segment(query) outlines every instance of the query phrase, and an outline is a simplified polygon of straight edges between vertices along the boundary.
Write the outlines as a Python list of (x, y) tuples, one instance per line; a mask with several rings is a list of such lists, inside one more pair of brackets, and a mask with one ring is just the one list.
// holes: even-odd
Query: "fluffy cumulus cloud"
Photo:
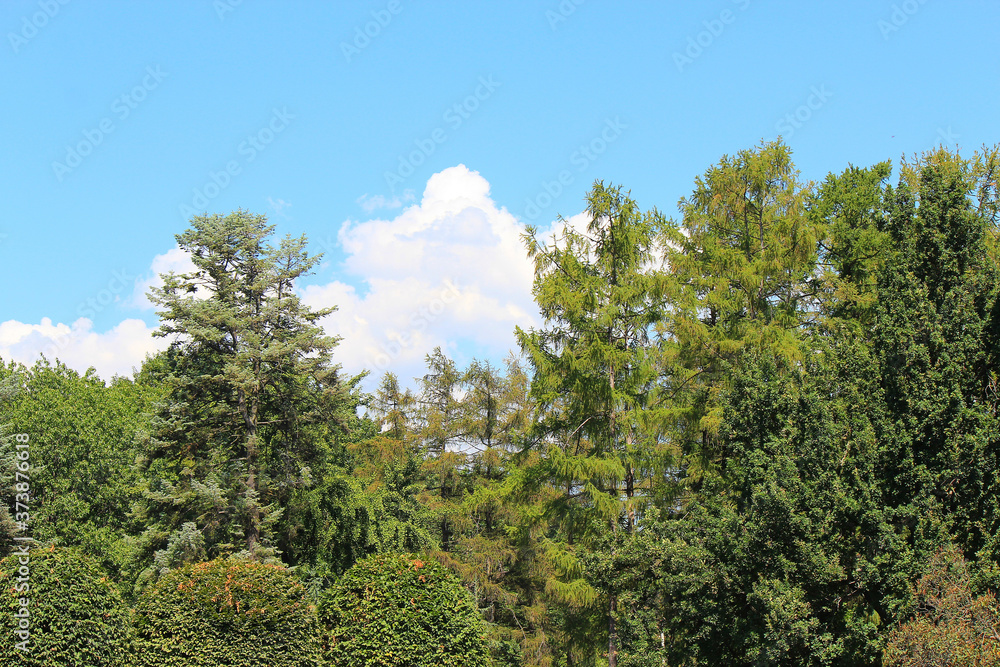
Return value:
[(71, 325), (61, 323), (55, 324), (48, 318), (43, 318), (39, 324), (27, 324), (12, 320), (0, 323), (0, 359), (31, 365), (43, 355), (51, 361), (58, 360), (81, 373), (93, 366), (101, 378), (107, 380), (116, 375), (129, 376), (140, 366), (147, 355), (165, 347), (166, 341), (152, 337), (153, 329), (140, 319), (126, 319), (110, 330), (102, 333), (93, 331), (91, 319), (79, 318)]
[[(516, 345), (514, 326), (539, 326), (540, 317), (531, 294), (533, 271), (520, 236), (525, 228), (517, 218), (491, 199), (489, 183), (478, 173), (460, 165), (431, 176), (419, 201), (413, 195), (391, 200), (365, 197), (359, 202), (369, 214), (380, 209), (391, 214), (380, 218), (343, 222), (336, 236), (342, 262), (327, 264), (299, 290), (305, 304), (317, 309), (337, 305), (338, 310), (322, 320), (327, 332), (343, 338), (334, 355), (347, 372), (372, 371), (366, 387), (373, 388), (384, 371), (394, 371), (407, 386), (424, 372), (424, 357), (438, 345), (461, 365), (476, 357), (500, 362)], [(46, 317), (38, 325), (11, 321), (0, 323), (0, 358), (31, 364), (41, 353), (50, 359), (57, 358), (81, 372), (93, 365), (105, 380), (116, 374), (129, 375), (148, 354), (165, 348), (169, 341), (151, 336), (156, 327), (137, 319), (126, 319), (107, 332), (96, 332), (87, 316), (70, 324), (54, 323)], [(154, 258), (147, 273), (134, 279), (133, 290), (122, 305), (150, 318), (154, 306), (145, 297), (150, 287), (162, 285), (159, 275), (171, 271), (184, 274), (195, 269), (188, 254), (177, 247)], [(553, 226), (549, 233), (559, 235), (563, 223), (582, 229), (587, 223), (583, 214)]]
[(491, 199), (489, 183), (478, 173), (460, 165), (431, 176), (420, 201), (402, 209), (394, 218), (344, 222), (337, 237), (346, 258), (335, 280), (303, 289), (304, 302), (315, 308), (337, 305), (338, 311), (323, 321), (328, 331), (343, 338), (336, 355), (347, 371), (371, 370), (375, 377), (390, 369), (406, 384), (424, 372), (424, 357), (437, 345), (462, 362), (473, 356), (500, 359), (515, 347), (514, 326), (536, 326), (540, 318), (531, 296), (532, 268), (521, 241), (522, 223)]

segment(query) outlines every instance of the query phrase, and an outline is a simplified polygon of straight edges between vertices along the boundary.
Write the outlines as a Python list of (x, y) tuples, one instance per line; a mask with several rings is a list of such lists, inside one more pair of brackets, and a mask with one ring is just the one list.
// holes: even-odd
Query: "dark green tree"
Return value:
[(998, 403), (996, 366), (1000, 349), (1000, 276), (988, 250), (992, 221), (975, 207), (976, 183), (974, 163), (941, 149), (925, 155), (917, 164), (909, 166), (898, 188), (890, 193), (892, 206), (887, 226), (893, 249), (879, 274), (873, 341), (879, 354), (888, 418), (882, 438), (885, 449), (881, 478), (885, 480), (889, 504), (898, 513), (897, 522), (916, 544), (922, 539), (921, 553), (924, 561), (951, 531), (966, 554), (998, 561), (998, 482), (1000, 471), (997, 407)]
[(356, 378), (344, 380), (330, 355), (338, 339), (325, 335), (318, 321), (333, 309), (312, 310), (302, 304), (294, 290), (296, 280), (310, 272), (320, 257), (307, 255), (305, 238), (284, 238), (275, 246), (268, 241), (274, 230), (264, 216), (238, 211), (231, 214), (192, 218), (190, 229), (176, 237), (179, 247), (190, 253), (196, 271), (188, 274), (166, 274), (162, 288), (152, 288), (150, 298), (161, 307), (158, 335), (174, 337), (158, 379), (169, 395), (157, 413), (144, 448), (145, 506), (143, 513), (155, 538), (164, 541), (190, 521), (204, 534), (208, 556), (244, 551), (252, 558), (268, 558), (289, 541), (283, 533), (297, 524), (287, 511), (301, 495), (314, 491), (343, 450), (338, 441), (356, 420)]
[(884, 404), (875, 356), (863, 338), (818, 333), (804, 343), (802, 369), (789, 373), (776, 353), (745, 352), (722, 397), (723, 419), (718, 438), (727, 460), (719, 479), (707, 482), (703, 493), (685, 505), (681, 513), (648, 518), (642, 533), (596, 552), (599, 562), (590, 570), (600, 591), (616, 585), (628, 591), (630, 608), (622, 614), (623, 651), (637, 666), (655, 655), (671, 664), (878, 665), (886, 632), (910, 603), (909, 583), (921, 565), (885, 507), (878, 471), (881, 452), (877, 436), (879, 416)]

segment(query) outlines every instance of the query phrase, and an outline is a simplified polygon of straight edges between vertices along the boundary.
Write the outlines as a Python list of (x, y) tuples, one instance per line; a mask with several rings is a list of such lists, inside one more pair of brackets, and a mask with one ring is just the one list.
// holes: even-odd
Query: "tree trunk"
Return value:
[[(451, 533), (446, 513), (441, 518), (440, 522), (441, 538), (441, 547), (442, 551), (450, 551)], [(450, 477), (450, 472), (448, 476), (442, 480), (441, 489), (441, 496), (443, 508), (447, 508), (447, 502), (450, 496), (447, 482)]]
[[(627, 531), (630, 535), (635, 527), (635, 511), (632, 502), (635, 492), (635, 472), (633, 467), (631, 461), (626, 461), (626, 468), (625, 489), (627, 508), (626, 507), (627, 527)], [(633, 432), (631, 426), (626, 434), (626, 458), (628, 457), (628, 453), (631, 449), (633, 441)]]
[(615, 616), (617, 609), (617, 597), (613, 593), (610, 597), (609, 610), (609, 634), (608, 657), (608, 667), (617, 667), (617, 631), (616, 627)]
[[(258, 458), (259, 452), (257, 432), (258, 399), (255, 394), (248, 403), (245, 390), (238, 390), (238, 404), (247, 432), (245, 449), (247, 466), (246, 496), (248, 511), (247, 523), (245, 533), (247, 549), (252, 558), (256, 548), (260, 541), (260, 514), (258, 474)], [(259, 366), (255, 364), (255, 370), (259, 370)]]
[(255, 558), (254, 553), (260, 540), (260, 505), (258, 475), (258, 446), (256, 428), (252, 428), (248, 436), (246, 448), (248, 472), (247, 477), (247, 487), (246, 491), (248, 510), (248, 524), (246, 530), (246, 542), (251, 558)]

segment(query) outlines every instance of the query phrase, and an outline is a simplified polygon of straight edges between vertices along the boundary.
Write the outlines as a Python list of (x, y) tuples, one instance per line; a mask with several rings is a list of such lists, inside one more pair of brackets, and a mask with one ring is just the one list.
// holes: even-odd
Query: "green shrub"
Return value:
[(487, 627), (477, 610), (472, 597), (449, 571), (435, 561), (423, 561), (412, 555), (377, 555), (358, 561), (324, 597), (320, 617), (327, 629), (326, 656), (332, 666), (361, 667), (390, 665), (401, 667), (433, 666), (437, 667), (484, 666), (488, 653), (485, 638)]
[(137, 660), (141, 667), (185, 667), (193, 665), (244, 667), (266, 665), (270, 667), (300, 667), (321, 665), (319, 629), (315, 607), (308, 603), (304, 589), (284, 567), (228, 558), (185, 566), (165, 573), (139, 598), (135, 613)]
[[(75, 549), (43, 548), (29, 550), (27, 556), (15, 554), (0, 561), (0, 664), (22, 667), (125, 667), (131, 655), (129, 613), (119, 592), (94, 559)], [(29, 636), (17, 636), (22, 597), (27, 603)], [(27, 641), (26, 652), (17, 647), (21, 641)]]

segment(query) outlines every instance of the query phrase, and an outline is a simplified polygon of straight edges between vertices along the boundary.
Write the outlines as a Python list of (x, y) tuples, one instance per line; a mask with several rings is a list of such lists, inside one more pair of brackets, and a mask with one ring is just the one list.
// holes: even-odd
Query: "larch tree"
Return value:
[(420, 387), (417, 412), (420, 425), (419, 437), (424, 458), (423, 465), (427, 483), (425, 501), (439, 516), (440, 545), (442, 550), (448, 551), (452, 546), (454, 534), (453, 518), (464, 494), (465, 476), (463, 471), (467, 462), (467, 453), (457, 446), (459, 411), (459, 402), (456, 395), (461, 375), (454, 362), (439, 347), (426, 356), (427, 372), (419, 381)]
[(409, 443), (413, 437), (414, 424), (416, 408), (416, 400), (411, 390), (401, 388), (398, 377), (390, 372), (385, 372), (370, 402), (369, 408), (373, 418), (377, 420), (385, 436), (401, 442)]
[(666, 429), (672, 432), (671, 440), (685, 455), (683, 475), (696, 488), (707, 475), (717, 475), (726, 454), (719, 450), (718, 430), (721, 423), (720, 397), (734, 363), (747, 347), (776, 351), (790, 366), (800, 360), (800, 328), (815, 319), (818, 311), (816, 274), (817, 244), (822, 228), (806, 214), (806, 188), (799, 180), (787, 146), (777, 141), (724, 157), (697, 180), (692, 195), (680, 201), (682, 220), (668, 227), (665, 260), (670, 274), (668, 291), (670, 306), (659, 330), (663, 340), (663, 374), (658, 401), (668, 407)]
[[(534, 296), (546, 321), (543, 329), (517, 330), (518, 339), (533, 369), (532, 393), (538, 404), (536, 437), (542, 455), (532, 479), (541, 480), (559, 492), (552, 494), (538, 517), (553, 521), (558, 539), (548, 538), (543, 542), (564, 575), (547, 584), (557, 594), (578, 602), (594, 599), (595, 592), (582, 577), (574, 546), (609, 530), (633, 530), (642, 492), (649, 482), (640, 476), (656, 436), (647, 429), (651, 420), (649, 397), (657, 375), (656, 357), (650, 350), (653, 327), (662, 317), (662, 279), (655, 266), (655, 252), (663, 218), (655, 211), (644, 213), (622, 189), (596, 182), (587, 196), (588, 226), (580, 232), (565, 224), (560, 238), (550, 245), (540, 242), (533, 228), (525, 234), (529, 255), (535, 264)], [(608, 659), (611, 666), (617, 665), (616, 597), (613, 591), (608, 597)]]
[(517, 522), (520, 505), (509, 493), (518, 485), (515, 455), (530, 422), (531, 410), (527, 376), (520, 364), (512, 355), (506, 359), (506, 374), (488, 362), (475, 360), (461, 373), (456, 445), (465, 455), (463, 495), (459, 500), (451, 517), (455, 531), (451, 553), (439, 556), (440, 560), (458, 573), (474, 593), (486, 618), (492, 623), (502, 645), (510, 646), (525, 637), (523, 613), (518, 619), (519, 581), (516, 573), (520, 568), (517, 545), (511, 538), (511, 529)]

